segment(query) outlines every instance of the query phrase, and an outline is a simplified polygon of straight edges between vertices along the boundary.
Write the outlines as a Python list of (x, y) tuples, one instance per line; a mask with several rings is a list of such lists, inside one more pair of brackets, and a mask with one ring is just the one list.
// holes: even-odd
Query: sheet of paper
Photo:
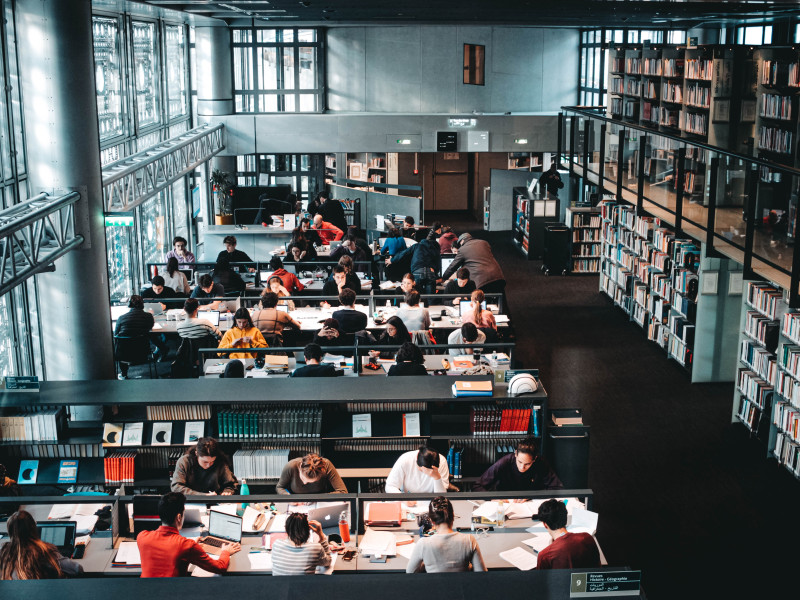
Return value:
[[(212, 573), (201, 568), (195, 565), (193, 570), (191, 574), (192, 577), (220, 577), (220, 574)], [(220, 555), (208, 554), (209, 557), (218, 560)]]
[(368, 528), (359, 546), (363, 554), (374, 555), (378, 554), (392, 556), (396, 554), (395, 538), (393, 533), (389, 531), (380, 531)]
[(272, 563), (271, 554), (266, 552), (252, 552), (247, 555), (250, 563), (250, 568), (253, 570), (272, 570)]
[(87, 535), (92, 532), (99, 518), (95, 515), (89, 515), (85, 516), (75, 516), (74, 519), (76, 522), (76, 535)]
[(231, 515), (235, 515), (239, 504), (233, 503), (225, 503), (223, 504), (212, 505), (209, 509), (215, 511), (220, 512)]
[(537, 557), (532, 553), (527, 551), (521, 547), (517, 546), (516, 548), (499, 553), (499, 556), (519, 569), (525, 571), (531, 570), (535, 568), (537, 563)]
[(335, 565), (339, 555), (337, 554), (332, 554), (331, 560), (331, 564), (327, 567), (323, 567), (319, 566), (316, 569), (316, 574), (331, 575), (335, 569)]
[(285, 528), (286, 520), (288, 516), (287, 514), (276, 514), (273, 518), (268, 530), (269, 533), (285, 533)]
[(157, 322), (153, 325), (152, 329), (155, 330), (159, 330), (163, 329), (163, 326), (159, 323)]
[(507, 506), (506, 515), (506, 519), (515, 519), (530, 518), (538, 512), (533, 509), (533, 504), (529, 501), (524, 503), (511, 503)]
[(572, 512), (570, 523), (567, 528), (571, 533), (588, 533), (592, 535), (596, 534), (598, 519), (598, 513), (580, 508), (575, 507)]
[(180, 532), (182, 536), (191, 539), (197, 539), (202, 535), (203, 531), (203, 526), (196, 526), (194, 527), (182, 527)]
[(55, 504), (48, 515), (47, 519), (66, 519), (71, 518), (74, 513), (76, 508), (76, 504)]
[(77, 505), (73, 514), (76, 516), (84, 516), (93, 515), (104, 505), (100, 504), (80, 504)]
[(116, 562), (125, 564), (138, 565), (141, 561), (138, 546), (136, 542), (120, 542), (116, 557)]
[(226, 363), (215, 363), (207, 366), (205, 370), (206, 374), (218, 374), (223, 373), (226, 367)]
[(473, 516), (485, 517), (489, 519), (494, 519), (496, 516), (498, 507), (498, 503), (494, 501), (485, 502), (473, 511)]
[(495, 315), (495, 321), (497, 324), (504, 323), (508, 323), (509, 319), (508, 315), (504, 315), (498, 314), (499, 315)]
[(407, 559), (410, 559), (416, 545), (416, 541), (415, 543), (405, 545), (397, 546), (396, 550), (398, 556), (401, 556)]
[(521, 542), (531, 547), (536, 553), (541, 552), (545, 548), (551, 543), (551, 539), (549, 535), (545, 533), (546, 534), (537, 533), (532, 537)]

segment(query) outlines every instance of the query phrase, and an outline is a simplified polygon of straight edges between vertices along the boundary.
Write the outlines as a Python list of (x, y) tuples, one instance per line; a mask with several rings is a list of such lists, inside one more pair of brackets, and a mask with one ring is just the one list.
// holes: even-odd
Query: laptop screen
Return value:
[(189, 282), (193, 281), (194, 273), (193, 269), (182, 269), (184, 268), (178, 270), (184, 274)]
[(198, 311), (198, 318), (207, 319), (213, 326), (218, 327), (219, 326), (220, 316), (220, 311)]
[(296, 273), (296, 266), (293, 264), (284, 264), (283, 269), (290, 273)]
[(74, 547), (76, 530), (76, 524), (72, 522), (51, 523), (37, 522), (37, 526), (40, 538), (44, 542), (50, 543), (56, 546), (60, 549), (68, 547)]
[(442, 266), (442, 273), (443, 273), (449, 268), (451, 264), (455, 259), (456, 258), (442, 258), (442, 262), (441, 260)]
[(209, 535), (220, 538), (234, 541), (235, 542), (240, 542), (242, 533), (242, 517), (211, 510), (209, 513)]
[(286, 305), (280, 305), (280, 304), (276, 306), (276, 310), (284, 312), (289, 313), (289, 307)]
[[(470, 313), (473, 310), (471, 301), (467, 300), (462, 300), (459, 304), (459, 314), (462, 318), (466, 314)], [(486, 301), (484, 300), (481, 304), (482, 309), (486, 310)]]
[(111, 315), (112, 321), (117, 321), (122, 315), (127, 313), (130, 309), (126, 306), (111, 306)]

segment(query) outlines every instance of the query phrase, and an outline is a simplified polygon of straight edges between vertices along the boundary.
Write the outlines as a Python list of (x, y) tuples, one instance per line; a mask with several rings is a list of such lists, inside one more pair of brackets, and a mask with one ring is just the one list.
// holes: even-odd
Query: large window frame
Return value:
[(320, 190), (324, 188), (324, 154), (266, 153), (253, 154), (237, 156), (237, 186), (258, 186), (259, 175), (269, 175), (269, 185), (288, 183), (291, 178), (293, 191), (297, 196), (298, 200), (307, 201)]

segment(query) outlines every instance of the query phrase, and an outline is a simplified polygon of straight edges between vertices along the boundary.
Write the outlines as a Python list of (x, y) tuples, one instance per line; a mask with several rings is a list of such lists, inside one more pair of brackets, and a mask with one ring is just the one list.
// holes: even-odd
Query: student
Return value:
[(317, 214), (321, 216), (323, 220), (329, 223), (343, 231), (347, 231), (347, 223), (346, 218), (342, 204), (339, 200), (330, 198), (330, 194), (327, 190), (319, 193), (319, 199), (321, 203)]
[(283, 331), (285, 327), (289, 327), (295, 330), (300, 330), (301, 324), (293, 318), (286, 311), (277, 310), (278, 299), (278, 295), (271, 291), (263, 293), (260, 300), (261, 308), (253, 312), (252, 316), (252, 320), (254, 324), (261, 332), (265, 339), (268, 337), (275, 339), (278, 343), (283, 344)]
[(442, 235), (438, 239), (440, 250), (442, 255), (451, 254), (453, 253), (452, 247), (453, 243), (458, 239), (456, 235), (449, 226), (444, 226), (442, 229)]
[(338, 374), (333, 364), (319, 364), (323, 355), (320, 345), (312, 342), (304, 347), (304, 357), (306, 362), (305, 366), (297, 368), (290, 374), (290, 377), (336, 377)]
[(163, 277), (166, 286), (173, 289), (177, 294), (187, 296), (191, 293), (191, 289), (187, 280), (186, 275), (179, 270), (179, 266), (178, 259), (174, 257), (169, 257), (166, 268), (167, 272)]
[(341, 240), (344, 234), (343, 230), (328, 222), (323, 220), (323, 218), (319, 213), (314, 217), (313, 224), (313, 228), (319, 236), (324, 245), (328, 245), (332, 241), (337, 241)]
[[(308, 217), (300, 220), (299, 228), (308, 242), (312, 245), (311, 249), (309, 249), (309, 254), (305, 258), (317, 258), (316, 250), (313, 246), (319, 246), (323, 245), (322, 239), (320, 237), (318, 232), (311, 227), (311, 222)], [(313, 248), (314, 252), (314, 257), (310, 256), (310, 253)]]
[(237, 481), (231, 470), (228, 458), (219, 447), (217, 440), (212, 437), (199, 438), (196, 444), (192, 447), (177, 461), (171, 483), (171, 491), (189, 495), (207, 494), (214, 495), (231, 495), (236, 491)]
[[(447, 343), (450, 345), (467, 344), (483, 344), (486, 340), (486, 335), (473, 324), (473, 323), (463, 323), (460, 329), (454, 330), (448, 337)], [(448, 351), (451, 356), (456, 356), (468, 354), (473, 354), (473, 350), (469, 348), (453, 348)]]
[(431, 321), (428, 309), (420, 306), (420, 294), (416, 290), (412, 290), (405, 295), (405, 301), (407, 306), (398, 308), (396, 316), (402, 320), (409, 332), (422, 330), (426, 330), (431, 326)]
[(356, 236), (353, 234), (347, 234), (342, 241), (342, 245), (335, 249), (330, 255), (330, 259), (338, 261), (343, 256), (349, 256), (355, 262), (364, 262), (368, 260), (367, 255), (362, 249), (357, 246), (356, 241)]
[[(563, 489), (563, 484), (546, 461), (537, 453), (537, 444), (533, 438), (526, 438), (518, 443), (515, 452), (502, 457), (490, 467), (473, 486), (473, 491), (524, 491), (554, 489)], [(518, 499), (513, 502), (525, 502), (527, 499)]]
[(156, 530), (140, 532), (137, 537), (137, 543), (141, 560), (141, 578), (188, 576), (188, 565), (193, 564), (208, 572), (221, 574), (227, 571), (230, 563), (230, 555), (240, 551), (241, 547), (239, 543), (225, 543), (220, 548), (219, 559), (212, 559), (197, 542), (180, 534), (184, 519), (186, 498), (183, 493), (173, 491), (163, 495), (159, 501), (158, 510), (161, 526)]
[(416, 281), (414, 275), (411, 273), (406, 273), (402, 278), (399, 286), (395, 289), (394, 294), (399, 295), (404, 295), (408, 293), (413, 290), (416, 290)]
[[(290, 295), (289, 291), (283, 286), (283, 282), (279, 276), (272, 274), (267, 281), (267, 287), (262, 292), (262, 296), (268, 293), (272, 292), (279, 298), (288, 298)], [(295, 311), (295, 304), (293, 300), (279, 300), (278, 304), (287, 307), (289, 311)]]
[[(379, 345), (387, 345), (400, 346), (407, 342), (411, 342), (411, 336), (402, 320), (395, 316), (391, 316), (386, 322), (386, 328), (377, 341)], [(384, 358), (391, 358), (393, 352), (389, 351), (370, 350), (369, 355), (376, 358), (380, 356)]]
[(321, 329), (315, 335), (312, 342), (322, 347), (327, 346), (352, 346), (354, 341), (354, 336), (346, 333), (342, 331), (337, 320), (333, 318), (329, 318), (324, 321)]
[(506, 282), (501, 268), (493, 256), (491, 247), (487, 241), (475, 239), (468, 233), (463, 233), (452, 246), (458, 251), (456, 257), (442, 276), (444, 280), (450, 279), (460, 267), (467, 267), (476, 286), (486, 293), (500, 293), (504, 291)]
[(331, 493), (347, 493), (347, 488), (330, 460), (321, 457), (313, 452), (306, 455), (290, 460), (283, 469), (276, 487), (277, 494), (308, 494)]
[(442, 456), (436, 451), (425, 446), (420, 446), (418, 451), (410, 451), (401, 455), (395, 463), (386, 480), (385, 489), (386, 493), (435, 493), (439, 494), (447, 492), (449, 481), (449, 471), (446, 458)]
[(402, 229), (403, 237), (409, 238), (413, 238), (416, 233), (415, 220), (411, 215), (406, 216), (402, 225)]
[(176, 258), (180, 264), (190, 264), (195, 263), (195, 256), (188, 249), (188, 243), (186, 239), (180, 236), (176, 236), (173, 240), (173, 250), (172, 250), (166, 254), (165, 259), (167, 262), (171, 258)]
[(83, 574), (83, 568), (80, 564), (62, 556), (55, 545), (40, 540), (36, 523), (32, 515), (24, 510), (19, 510), (9, 517), (6, 526), (8, 540), (0, 548), (0, 579), (8, 580), (50, 579), (77, 576)]
[(416, 280), (418, 288), (429, 294), (435, 293), (435, 286), (441, 270), (441, 255), (435, 232), (432, 229), (424, 239), (401, 252), (394, 257), (387, 259), (385, 263), (388, 268), (394, 262), (402, 264), (410, 258), (410, 270)]
[(246, 288), (246, 284), (239, 274), (230, 267), (230, 261), (226, 253), (222, 252), (218, 257), (213, 271), (211, 275), (214, 282), (220, 284), (229, 293), (234, 292), (243, 293)]
[(474, 290), (471, 295), (471, 310), (467, 311), (462, 317), (462, 323), (474, 323), (479, 329), (488, 328), (497, 330), (497, 325), (494, 316), (490, 310), (482, 309), (482, 303), (485, 302), (485, 293), (481, 290)]
[(587, 533), (571, 533), (567, 531), (567, 508), (563, 502), (555, 499), (545, 501), (540, 507), (538, 515), (533, 519), (541, 521), (552, 539), (552, 543), (538, 553), (537, 569), (541, 570), (550, 569), (572, 569), (595, 568), (600, 567), (600, 561), (598, 547), (593, 537)]
[(539, 193), (547, 193), (556, 196), (558, 195), (558, 190), (564, 188), (564, 184), (557, 169), (558, 166), (556, 162), (552, 162), (549, 168), (539, 177)]
[(355, 309), (356, 293), (352, 290), (344, 287), (338, 296), (341, 307), (339, 310), (333, 312), (332, 318), (336, 319), (339, 325), (339, 329), (344, 333), (354, 333), (366, 329), (368, 320), (366, 314)]
[[(333, 267), (333, 272), (332, 279), (326, 281), (323, 287), (323, 296), (338, 296), (343, 289), (350, 289), (357, 294), (360, 290), (360, 283), (354, 286), (352, 282), (348, 282), (347, 271), (345, 267), (340, 264), (338, 264)], [(323, 301), (323, 306), (328, 303)], [(358, 280), (357, 275), (354, 279)]]
[[(327, 538), (323, 532), (321, 524), (313, 520), (309, 521), (306, 514), (300, 513), (291, 513), (286, 520), (285, 528), (288, 538), (277, 539), (272, 545), (272, 576), (279, 576), (315, 574), (317, 566), (325, 567), (329, 566), (332, 560)], [(310, 533), (313, 529), (320, 542), (309, 542)]]
[(244, 252), (236, 249), (237, 244), (237, 240), (235, 236), (229, 235), (224, 238), (223, 243), (225, 245), (225, 249), (218, 254), (216, 261), (217, 263), (222, 257), (227, 258), (227, 264), (234, 263), (253, 262), (251, 258)]
[(389, 376), (401, 376), (424, 375), (428, 374), (424, 364), (424, 359), (421, 351), (416, 345), (410, 342), (405, 342), (398, 351), (396, 357), (396, 364), (391, 366), (387, 374)]
[(151, 287), (144, 290), (141, 295), (146, 302), (152, 302), (156, 301), (161, 304), (162, 310), (166, 310), (167, 306), (164, 301), (174, 300), (177, 296), (175, 290), (165, 285), (164, 277), (157, 275), (151, 279)]
[(280, 278), (282, 285), (290, 294), (294, 292), (301, 292), (305, 287), (299, 280), (296, 275), (285, 270), (283, 264), (279, 256), (273, 256), (269, 263), (269, 267), (274, 271), (270, 277), (276, 277)]
[[(300, 227), (293, 229), (292, 238), (289, 245), (287, 253), (287, 261), (293, 262), (308, 261), (313, 260), (317, 258), (317, 253), (311, 240), (304, 230)], [(309, 219), (302, 219), (307, 223)], [(319, 238), (314, 234), (317, 239)]]
[[(154, 317), (151, 313), (144, 311), (144, 302), (142, 297), (138, 295), (132, 295), (129, 300), (128, 306), (130, 310), (119, 317), (116, 323), (114, 331), (114, 336), (134, 337), (145, 335), (149, 335), (155, 323)], [(117, 378), (121, 380), (127, 379), (130, 364), (120, 361), (120, 372)]]
[(235, 359), (228, 362), (225, 367), (224, 371), (219, 376), (219, 378), (245, 378), (245, 372), (244, 363), (237, 359)]
[(381, 248), (381, 255), (393, 258), (399, 253), (405, 250), (407, 246), (405, 239), (401, 234), (400, 230), (396, 228), (392, 228), (388, 233), (388, 235)]
[[(444, 289), (444, 294), (471, 294), (476, 288), (475, 284), (470, 278), (470, 271), (465, 267), (460, 267), (456, 273), (455, 279), (452, 279), (447, 282)], [(458, 297), (453, 300), (453, 305), (458, 305), (462, 298)]]
[[(224, 334), (218, 348), (266, 348), (268, 346), (262, 334), (254, 325), (250, 314), (247, 309), (242, 307), (237, 310), (234, 315), (234, 321), (235, 325)], [(256, 358), (256, 353), (233, 352), (223, 355), (228, 358)]]
[(212, 301), (207, 298), (223, 298), (225, 290), (223, 285), (214, 282), (212, 278), (209, 274), (205, 274), (200, 277), (199, 283), (193, 291), (190, 297), (198, 299), (200, 305), (206, 306), (206, 310), (218, 310), (220, 304), (222, 300), (218, 300)]
[(472, 571), (481, 572), (486, 570), (476, 538), (470, 534), (463, 534), (453, 531), (454, 510), (450, 500), (443, 496), (439, 496), (430, 501), (428, 515), (435, 527), (435, 535), (427, 537), (421, 537), (413, 550), (406, 569), (407, 573), (422, 572), (423, 566), (426, 573), (458, 572)]
[(212, 335), (218, 341), (222, 336), (221, 331), (205, 318), (198, 318), (199, 303), (196, 298), (189, 298), (184, 303), (184, 311), (187, 316), (185, 320), (179, 323), (176, 329), (179, 336), (184, 339), (201, 339)]

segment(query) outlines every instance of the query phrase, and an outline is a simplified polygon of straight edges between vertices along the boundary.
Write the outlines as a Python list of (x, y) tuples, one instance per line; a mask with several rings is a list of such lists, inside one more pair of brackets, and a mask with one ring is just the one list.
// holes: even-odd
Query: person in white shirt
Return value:
[(402, 320), (406, 326), (407, 330), (410, 332), (429, 329), (431, 324), (431, 320), (428, 309), (420, 306), (420, 294), (417, 290), (412, 290), (405, 295), (405, 301), (407, 305), (398, 309), (396, 316)]
[[(448, 337), (447, 343), (450, 345), (469, 344), (483, 344), (486, 340), (486, 335), (476, 327), (474, 323), (469, 322), (462, 324), (461, 328), (453, 331)], [(448, 351), (451, 357), (462, 355), (473, 354), (473, 350), (469, 348), (452, 348)]]
[(165, 285), (174, 289), (176, 293), (188, 296), (192, 291), (190, 287), (185, 274), (179, 270), (178, 258), (173, 257), (168, 258), (166, 273), (163, 274)]
[(418, 450), (404, 453), (396, 462), (387, 478), (385, 488), (386, 493), (446, 493), (449, 483), (449, 471), (446, 458), (442, 456), (436, 451), (425, 446), (420, 446)]

